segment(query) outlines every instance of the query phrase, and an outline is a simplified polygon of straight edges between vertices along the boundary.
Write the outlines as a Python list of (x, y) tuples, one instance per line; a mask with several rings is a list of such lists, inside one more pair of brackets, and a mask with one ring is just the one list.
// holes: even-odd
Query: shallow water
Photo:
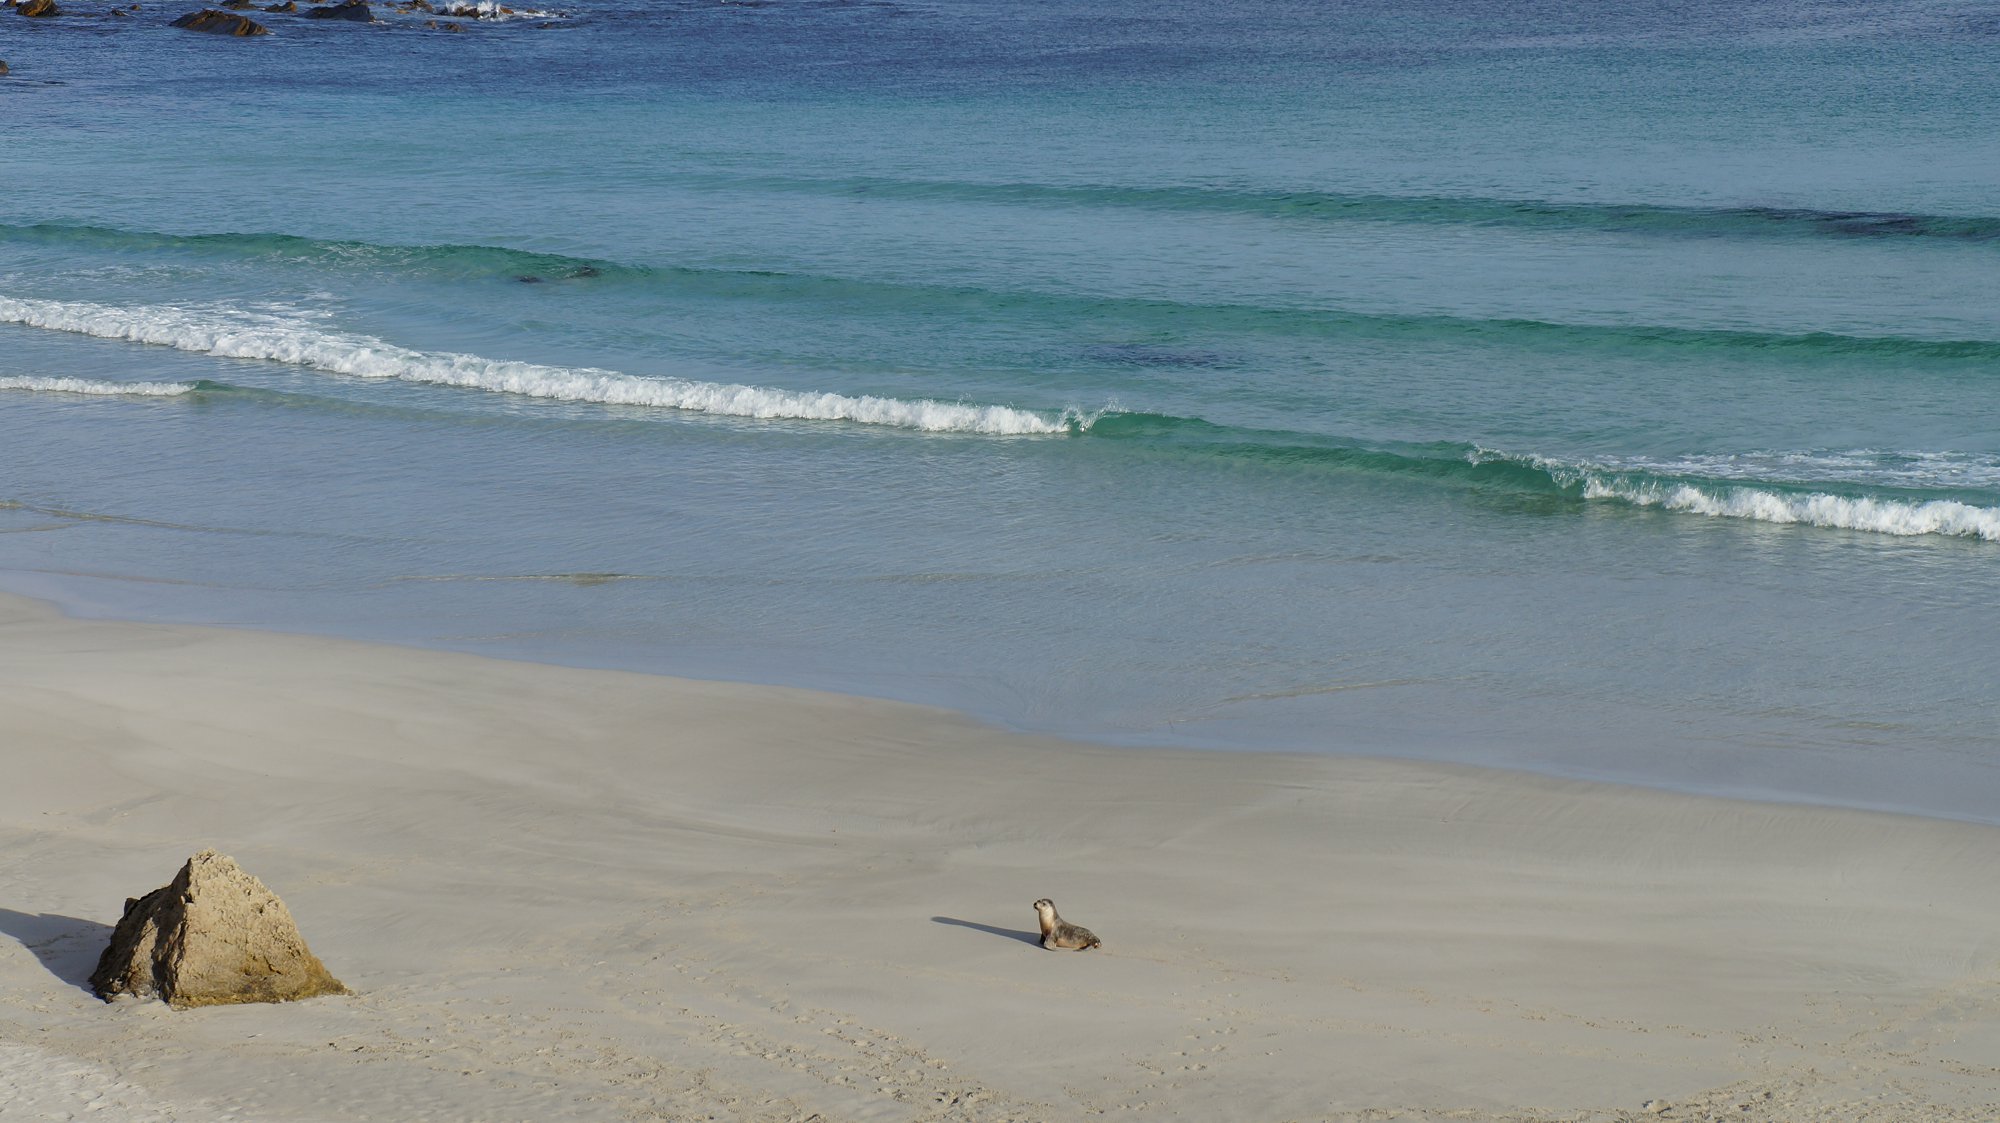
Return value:
[(0, 22), (0, 402), (0, 583), (86, 612), (318, 631), (574, 663), (823, 686), (953, 705), (1011, 725), (1121, 741), (1424, 755), (1690, 788), (2000, 819), (2000, 707), (1993, 688), (2000, 557), (2000, 136), (2000, 24), (1976, 4), (1687, 4), (1645, 13), (1551, 4), (1453, 13), (1418, 4), (769, 3), (587, 4), (440, 33), (386, 7), (372, 26), (268, 16), (270, 37), (230, 40), (166, 29), (172, 11)]

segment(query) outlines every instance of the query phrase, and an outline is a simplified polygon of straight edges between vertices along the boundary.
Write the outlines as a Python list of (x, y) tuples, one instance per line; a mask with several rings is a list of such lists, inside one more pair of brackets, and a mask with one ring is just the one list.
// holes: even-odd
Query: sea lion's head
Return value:
[(1038, 914), (1052, 914), (1056, 911), (1052, 899), (1043, 898), (1034, 902), (1032, 907), (1036, 910)]

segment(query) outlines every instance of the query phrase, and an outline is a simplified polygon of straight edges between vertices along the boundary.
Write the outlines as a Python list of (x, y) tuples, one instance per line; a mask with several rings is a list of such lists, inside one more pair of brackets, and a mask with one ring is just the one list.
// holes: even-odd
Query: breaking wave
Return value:
[[(0, 321), (227, 357), (282, 362), (336, 374), (519, 395), (550, 400), (661, 408), (761, 420), (841, 421), (927, 432), (1006, 436), (1063, 435), (1129, 443), (1172, 455), (1248, 460), (1278, 466), (1392, 475), (1483, 492), (1538, 496), (1559, 503), (1611, 502), (1688, 514), (1909, 536), (1929, 535), (2000, 541), (2000, 457), (1944, 452), (1820, 451), (1698, 455), (1675, 459), (1566, 458), (1504, 452), (1466, 443), (1360, 443), (1334, 436), (1220, 425), (1198, 418), (1140, 412), (1020, 409), (1010, 406), (809, 392), (491, 359), (469, 354), (421, 351), (280, 316), (162, 306), (131, 307), (0, 297)], [(226, 387), (213, 383), (126, 383), (83, 379), (15, 377), (0, 379), (0, 388), (106, 395), (176, 395)]]
[[(2000, 506), (1983, 505), (1948, 496), (1925, 497), (1922, 491), (1990, 488), (2000, 481), (2000, 463), (1996, 458), (1942, 453), (1887, 453), (1865, 450), (1836, 453), (1802, 452), (1690, 457), (1678, 460), (1569, 460), (1532, 455), (1511, 455), (1476, 447), (1467, 458), (1475, 464), (1488, 462), (1524, 466), (1545, 474), (1557, 488), (1577, 494), (1585, 501), (1607, 501), (1713, 517), (1870, 532), (1898, 536), (1936, 535), (2000, 542)], [(1903, 494), (1845, 494), (1824, 488), (1837, 484), (1853, 490), (1895, 490)]]
[(103, 338), (152, 344), (222, 357), (276, 361), (349, 376), (472, 389), (561, 401), (664, 408), (753, 419), (843, 421), (929, 432), (956, 432), (1011, 436), (1067, 433), (1088, 425), (1092, 417), (1075, 410), (1040, 412), (1005, 406), (800, 391), (664, 377), (643, 377), (602, 369), (564, 367), (491, 359), (469, 354), (412, 350), (367, 336), (338, 333), (274, 316), (251, 316), (159, 306), (132, 307), (0, 297), (0, 321)]
[(1096, 439), (1129, 440), (1193, 455), (1253, 461), (1281, 468), (1309, 468), (1388, 475), (1486, 494), (1539, 497), (1554, 503), (1614, 503), (1706, 516), (1907, 536), (1930, 535), (2000, 541), (2000, 457), (1944, 452), (1887, 452), (1875, 450), (1769, 452), (1677, 458), (1584, 459), (1510, 453), (1458, 442), (1364, 444), (1332, 437), (1216, 425), (1199, 419), (1144, 413), (1107, 414), (1083, 432)]
[(211, 388), (199, 382), (125, 382), (67, 377), (23, 376), (0, 377), (0, 390), (33, 391), (95, 396), (123, 396), (166, 397), (179, 396)]
[(1872, 532), (1897, 536), (1940, 535), (2000, 541), (2000, 508), (1976, 506), (1953, 500), (1908, 501), (1816, 493), (1788, 494), (1750, 486), (1704, 487), (1686, 483), (1630, 483), (1592, 479), (1583, 486), (1586, 499), (1613, 499), (1636, 505), (1711, 516)]
[(568, 19), (568, 13), (562, 12), (504, 5), (493, 0), (478, 0), (471, 2), (464, 0), (448, 0), (438, 8), (439, 14), (453, 17), (470, 18), (496, 22), (518, 19)]

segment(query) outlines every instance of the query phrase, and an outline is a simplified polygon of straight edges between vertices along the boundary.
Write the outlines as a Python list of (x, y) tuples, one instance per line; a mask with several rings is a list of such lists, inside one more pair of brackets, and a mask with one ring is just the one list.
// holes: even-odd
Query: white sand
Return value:
[[(0, 601), (0, 1117), (119, 1120), (1015, 1119), (1992, 1120), (2000, 1117), (2000, 829), (1906, 817), (1726, 801), (1466, 769), (1370, 760), (1108, 749), (994, 732), (947, 713), (821, 694), (543, 667), (308, 638), (68, 620), (31, 601)], [(81, 987), (122, 907), (206, 845), (231, 854), (283, 895), (318, 953), (357, 996), (177, 1013), (151, 1002), (100, 1003)], [(1101, 952), (1048, 953), (1028, 942), (1033, 899), (1046, 895), (1106, 941)]]

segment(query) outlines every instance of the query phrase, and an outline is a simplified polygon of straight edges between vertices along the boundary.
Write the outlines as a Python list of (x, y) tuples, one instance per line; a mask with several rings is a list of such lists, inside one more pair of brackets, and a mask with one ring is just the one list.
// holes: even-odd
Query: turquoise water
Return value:
[(371, 26), (268, 16), (270, 37), (234, 41), (167, 29), (173, 10), (0, 21), (0, 429), (0, 587), (51, 597), (77, 612), (313, 631), (580, 664), (809, 685), (947, 704), (1009, 725), (1124, 742), (1429, 756), (1684, 788), (2000, 820), (2000, 412), (2000, 23), (1980, 4), (1686, 4), (1633, 13), (1586, 5), (753, 2), (587, 3), (442, 32), (385, 7)]

